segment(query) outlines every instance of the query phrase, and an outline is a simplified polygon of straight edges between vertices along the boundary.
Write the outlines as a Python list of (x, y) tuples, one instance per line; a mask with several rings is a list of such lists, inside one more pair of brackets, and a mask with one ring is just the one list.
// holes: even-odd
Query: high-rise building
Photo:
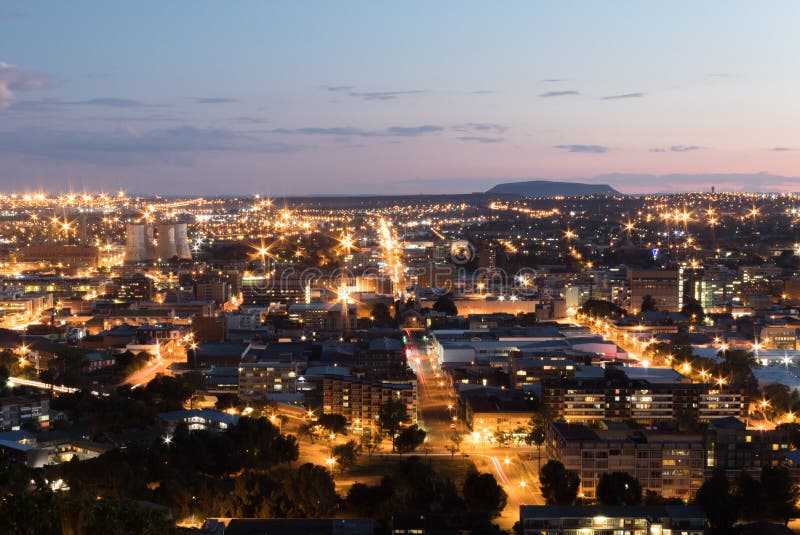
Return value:
[(679, 271), (669, 270), (628, 269), (629, 299), (629, 310), (635, 313), (640, 312), (643, 300), (646, 296), (652, 297), (655, 301), (656, 306), (659, 310), (671, 312), (679, 311), (681, 307), (679, 296)]
[(381, 407), (393, 400), (405, 405), (410, 423), (417, 423), (417, 410), (416, 379), (389, 381), (371, 381), (349, 376), (326, 376), (323, 381), (323, 413), (328, 414), (342, 414), (352, 426), (355, 431), (377, 431), (379, 427), (379, 418)]
[(626, 472), (639, 480), (643, 491), (652, 491), (665, 498), (677, 498), (687, 501), (692, 499), (704, 481), (704, 447), (702, 435), (634, 431), (623, 429), (619, 431), (591, 429), (585, 425), (554, 422), (548, 428), (546, 443), (547, 458), (561, 462), (568, 469), (580, 474), (580, 495), (591, 500), (596, 498), (597, 485), (604, 474), (616, 472)]

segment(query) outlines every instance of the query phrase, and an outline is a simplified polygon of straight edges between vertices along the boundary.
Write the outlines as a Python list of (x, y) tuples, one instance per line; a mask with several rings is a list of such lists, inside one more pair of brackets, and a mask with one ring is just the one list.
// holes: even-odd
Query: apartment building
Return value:
[(644, 491), (653, 491), (666, 498), (691, 499), (704, 481), (704, 444), (702, 435), (623, 430), (593, 430), (584, 425), (555, 422), (550, 425), (547, 435), (546, 448), (548, 458), (559, 461), (568, 469), (578, 473), (581, 481), (580, 494), (588, 499), (596, 499), (596, 488), (603, 474), (615, 472), (625, 472), (637, 478)]
[(746, 417), (748, 404), (744, 394), (738, 389), (718, 386), (714, 384), (674, 382), (652, 382), (641, 379), (610, 379), (606, 377), (589, 379), (571, 379), (555, 381), (542, 381), (542, 401), (556, 417), (572, 423), (589, 423), (607, 419), (620, 421), (628, 419), (645, 426), (655, 426), (662, 422), (673, 421), (688, 414), (701, 422), (707, 422), (713, 419), (727, 417)]
[(45, 428), (49, 426), (49, 399), (45, 396), (32, 396), (22, 395), (20, 396), (15, 396), (0, 398), (0, 431), (17, 430), (26, 425), (32, 425), (39, 428)]
[(649, 269), (628, 269), (629, 302), (628, 309), (634, 313), (640, 312), (644, 297), (648, 295), (653, 298), (658, 310), (673, 312), (679, 311), (682, 305), (682, 301), (679, 289), (679, 272), (674, 270), (670, 271)]
[(774, 429), (770, 430), (748, 429), (746, 423), (733, 417), (712, 420), (707, 428), (705, 444), (706, 448), (705, 465), (708, 470), (720, 467), (735, 472), (749, 469), (755, 471), (759, 470), (764, 466), (774, 466), (781, 462), (785, 451), (791, 448), (790, 429)]
[(378, 420), (381, 408), (392, 399), (404, 403), (410, 423), (417, 423), (417, 388), (416, 379), (406, 379), (373, 381), (350, 376), (325, 376), (323, 380), (323, 413), (328, 414), (340, 414), (344, 416), (356, 432), (378, 430)]
[(297, 378), (299, 374), (299, 363), (291, 361), (271, 361), (241, 362), (238, 367), (239, 375), (239, 398), (264, 398), (277, 393), (295, 393), (297, 389)]

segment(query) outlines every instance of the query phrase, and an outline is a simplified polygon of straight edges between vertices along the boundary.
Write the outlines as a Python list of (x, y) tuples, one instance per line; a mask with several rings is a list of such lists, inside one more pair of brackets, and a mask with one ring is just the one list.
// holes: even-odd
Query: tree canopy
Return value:
[(573, 504), (577, 498), (580, 481), (579, 475), (574, 471), (566, 469), (563, 464), (557, 461), (551, 460), (540, 468), (539, 475), (540, 486), (542, 494), (548, 504), (567, 505)]
[(435, 311), (446, 314), (448, 316), (454, 316), (458, 315), (458, 310), (456, 305), (450, 293), (440, 295), (432, 307)]
[(602, 474), (598, 483), (596, 492), (598, 501), (603, 505), (640, 505), (642, 501), (642, 488), (639, 482), (636, 478), (625, 472), (611, 472)]

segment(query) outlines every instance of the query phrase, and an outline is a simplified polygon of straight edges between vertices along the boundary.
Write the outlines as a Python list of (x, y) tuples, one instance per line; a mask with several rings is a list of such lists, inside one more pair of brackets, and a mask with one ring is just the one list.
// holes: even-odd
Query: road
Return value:
[[(457, 402), (454, 390), (448, 385), (438, 365), (435, 353), (427, 351), (421, 332), (406, 330), (406, 346), (409, 363), (417, 374), (418, 380), (417, 404), (419, 425), (428, 433), (428, 444), (432, 452), (439, 453), (451, 442), (450, 438), (455, 434), (462, 435), (461, 451), (474, 462), (479, 471), (492, 473), (508, 495), (507, 505), (496, 522), (502, 529), (511, 529), (519, 517), (519, 505), (544, 505), (544, 500), (539, 489), (537, 462), (531, 456), (535, 459), (535, 448), (524, 446), (500, 446), (488, 444), (483, 440), (476, 441), (462, 419), (452, 420), (456, 413)], [(455, 422), (455, 429), (451, 427)]]
[(170, 360), (159, 357), (157, 359), (149, 361), (145, 367), (129, 376), (122, 384), (125, 385), (130, 385), (133, 389), (147, 384), (151, 380), (159, 373), (164, 373), (167, 371), (167, 367), (174, 362), (179, 362), (176, 360)]
[(46, 390), (50, 390), (61, 393), (73, 393), (79, 390), (76, 388), (48, 384), (43, 382), (17, 377), (9, 377), (7, 381), (15, 385), (26, 386)]

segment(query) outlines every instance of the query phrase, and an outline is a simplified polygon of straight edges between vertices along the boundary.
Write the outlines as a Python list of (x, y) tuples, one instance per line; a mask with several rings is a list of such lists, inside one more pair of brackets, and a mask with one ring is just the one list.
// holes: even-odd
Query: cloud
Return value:
[(144, 103), (131, 99), (108, 97), (92, 98), (90, 100), (67, 103), (67, 105), (79, 105), (102, 106), (118, 108), (133, 108), (146, 106)]
[(487, 144), (503, 142), (505, 138), (499, 137), (495, 137), (473, 136), (463, 136), (456, 139), (467, 142), (475, 142)]
[(605, 153), (609, 151), (608, 147), (599, 145), (570, 144), (566, 145), (558, 145), (554, 146), (554, 148), (566, 151), (572, 153)]
[(544, 79), (540, 80), (540, 83), (555, 83), (568, 81), (568, 79), (552, 78), (548, 79)]
[(549, 91), (539, 94), (539, 97), (546, 98), (566, 96), (579, 95), (580, 93), (575, 90), (565, 90), (563, 91)]
[[(427, 93), (430, 91), (421, 89), (382, 91), (356, 91), (356, 86), (342, 85), (332, 85), (328, 86), (322, 86), (323, 90), (336, 93), (343, 93), (351, 97), (358, 98), (368, 101), (381, 101), (392, 100), (402, 96)], [(479, 91), (474, 93), (483, 93)]]
[(643, 98), (646, 94), (642, 92), (633, 92), (635, 93), (630, 93), (611, 95), (602, 97), (603, 100), (630, 99), (635, 98)]
[(423, 126), (405, 127), (397, 126), (389, 127), (386, 131), (389, 136), (415, 136), (442, 131), (444, 128), (440, 126), (428, 125), (421, 125)]
[(464, 124), (455, 126), (453, 129), (460, 132), (485, 132), (502, 133), (508, 130), (507, 126), (495, 123), (466, 123)]
[(240, 100), (235, 99), (220, 97), (196, 97), (192, 100), (196, 103), (201, 104), (217, 104), (234, 103), (238, 103)]
[(21, 69), (11, 64), (0, 61), (0, 110), (6, 109), (15, 101), (15, 93), (21, 91), (28, 91), (42, 88), (46, 86), (49, 81), (48, 77), (42, 74), (27, 70)]
[(22, 155), (44, 160), (121, 165), (132, 165), (154, 160), (165, 162), (174, 162), (179, 159), (181, 154), (192, 153), (224, 151), (262, 153), (285, 153), (304, 149), (309, 147), (265, 141), (258, 137), (220, 128), (200, 128), (192, 126), (182, 126), (174, 128), (155, 129), (138, 132), (133, 130), (93, 131), (71, 131), (40, 128), (26, 128), (9, 131), (0, 131), (0, 152)]
[(245, 116), (238, 116), (240, 117), (235, 117), (230, 120), (240, 124), (265, 124), (270, 122), (268, 119), (264, 118)]
[(768, 150), (772, 151), (779, 152), (794, 151), (799, 149), (788, 147), (773, 147)]
[(122, 109), (154, 107), (163, 107), (165, 106), (149, 105), (133, 99), (112, 97), (97, 97), (88, 100), (72, 101), (66, 101), (58, 99), (52, 99), (28, 100), (15, 102), (12, 109), (15, 111), (47, 111), (59, 108), (82, 106), (89, 106), (106, 107)]
[(704, 150), (706, 147), (694, 145), (674, 145), (669, 147), (658, 147), (649, 149), (649, 152), (661, 153), (668, 152), (688, 152), (700, 150)]
[(429, 92), (426, 90), (405, 90), (401, 91), (382, 91), (356, 92), (352, 91), (348, 93), (349, 96), (362, 98), (368, 101), (379, 101), (392, 100), (402, 96), (426, 93)]
[(480, 95), (490, 94), (494, 94), (496, 92), (492, 90), (474, 90), (476, 91), (472, 91), (471, 94)]
[(379, 130), (365, 130), (360, 128), (348, 126), (338, 127), (306, 127), (293, 129), (285, 128), (280, 128), (270, 131), (278, 134), (307, 135), (312, 135), (325, 136), (330, 135), (342, 137), (413, 137), (443, 131), (445, 127), (433, 125), (421, 125), (419, 126), (392, 126)]

